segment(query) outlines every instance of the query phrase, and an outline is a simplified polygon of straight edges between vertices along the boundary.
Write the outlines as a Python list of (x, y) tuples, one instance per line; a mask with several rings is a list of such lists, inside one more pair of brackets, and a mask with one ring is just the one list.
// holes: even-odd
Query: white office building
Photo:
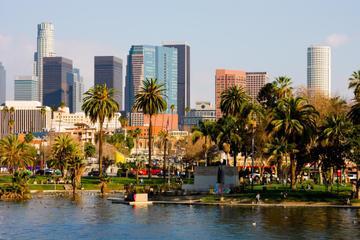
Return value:
[(11, 134), (15, 134), (31, 132), (37, 132), (48, 131), (50, 127), (51, 119), (51, 109), (48, 107), (43, 107), (40, 102), (36, 101), (5, 101), (4, 106), (0, 106), (0, 137), (2, 137)]
[(43, 58), (46, 57), (50, 57), (55, 56), (54, 43), (54, 27), (52, 23), (43, 22), (43, 23), (38, 24), (37, 29), (37, 52), (35, 52), (34, 57), (34, 73), (33, 75), (38, 77), (38, 101), (43, 102)]
[(307, 49), (307, 84), (308, 92), (309, 96), (320, 95), (327, 97), (331, 97), (331, 48), (328, 46), (319, 46), (315, 45), (311, 46)]

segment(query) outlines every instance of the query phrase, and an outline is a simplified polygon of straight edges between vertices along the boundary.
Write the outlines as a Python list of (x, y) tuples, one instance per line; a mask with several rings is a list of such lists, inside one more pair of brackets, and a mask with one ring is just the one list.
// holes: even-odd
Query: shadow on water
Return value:
[(360, 209), (315, 208), (293, 207), (289, 208), (279, 207), (227, 207), (205, 206), (158, 205), (144, 206), (133, 206), (114, 204), (95, 194), (86, 193), (74, 196), (68, 195), (51, 195), (35, 196), (31, 201), (15, 203), (0, 202), (0, 239), (17, 239), (21, 238), (28, 239), (49, 239), (49, 236), (56, 236), (56, 239), (167, 239), (171, 236), (171, 239), (310, 239), (316, 238), (323, 239), (360, 239), (359, 223), (360, 219)]

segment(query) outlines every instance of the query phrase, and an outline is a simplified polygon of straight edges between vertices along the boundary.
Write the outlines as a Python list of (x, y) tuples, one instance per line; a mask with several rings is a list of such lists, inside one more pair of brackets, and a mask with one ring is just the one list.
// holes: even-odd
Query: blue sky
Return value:
[(360, 69), (360, 15), (358, 11), (360, 4), (359, 0), (290, 0), (253, 0), (249, 1), (239, 0), (151, 0), (124, 1), (114, 0), (67, 0), (57, 1), (35, 0), (30, 1), (10, 0), (0, 2), (0, 58), (7, 70), (8, 90), (10, 99), (13, 95), (13, 80), (16, 75), (31, 75), (33, 53), (36, 47), (36, 25), (43, 21), (51, 21), (55, 26), (55, 48), (57, 55), (70, 58), (81, 70), (86, 82), (86, 88), (93, 84), (93, 55), (114, 55), (120, 57), (126, 62), (126, 55), (131, 44), (159, 44), (163, 41), (187, 41), (191, 46), (191, 103), (200, 100), (214, 100), (214, 73), (216, 68), (242, 69), (248, 71), (268, 71), (272, 78), (281, 75), (287, 75), (293, 78), (294, 86), (306, 85), (306, 48), (311, 44), (327, 44), (332, 46), (332, 93), (348, 98), (352, 95), (347, 89), (347, 80), (352, 71)]

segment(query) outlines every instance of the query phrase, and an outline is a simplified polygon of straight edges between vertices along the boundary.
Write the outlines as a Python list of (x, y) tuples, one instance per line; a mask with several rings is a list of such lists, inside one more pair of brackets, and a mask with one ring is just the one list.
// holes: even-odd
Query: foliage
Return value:
[(150, 171), (152, 164), (152, 157), (151, 159), (152, 153), (152, 117), (153, 115), (166, 110), (167, 106), (165, 99), (164, 92), (165, 91), (164, 84), (158, 84), (157, 79), (150, 78), (152, 79), (147, 79), (143, 81), (143, 85), (140, 89), (140, 91), (136, 94), (134, 103), (133, 108), (134, 111), (140, 111), (145, 114), (149, 115), (150, 119), (149, 126), (149, 132), (148, 136), (149, 136), (148, 142), (149, 146), (149, 152), (148, 157), (149, 165), (148, 163), (149, 168), (148, 170), (149, 174), (149, 178), (151, 178), (151, 171)]
[(36, 155), (36, 151), (34, 157), (34, 152), (28, 144), (24, 142), (20, 142), (16, 135), (10, 135), (0, 140), (0, 165), (4, 165), (9, 168), (10, 172), (14, 172), (19, 169), (23, 169), (26, 167), (31, 165), (33, 160)]
[(94, 157), (96, 153), (96, 148), (91, 142), (87, 142), (84, 144), (84, 148), (85, 158)]
[(119, 111), (119, 104), (115, 101), (114, 96), (114, 89), (107, 87), (105, 83), (104, 85), (96, 85), (88, 90), (88, 91), (84, 93), (84, 97), (83, 102), (82, 109), (87, 117), (89, 117), (92, 123), (99, 123), (99, 165), (100, 177), (103, 173), (102, 166), (102, 156), (103, 134), (103, 126), (105, 119), (113, 119), (115, 112)]

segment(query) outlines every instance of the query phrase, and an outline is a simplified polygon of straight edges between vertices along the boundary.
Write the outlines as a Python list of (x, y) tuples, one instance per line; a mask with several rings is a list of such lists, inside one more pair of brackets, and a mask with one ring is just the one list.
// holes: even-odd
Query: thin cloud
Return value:
[(325, 41), (326, 44), (331, 46), (332, 47), (338, 47), (346, 44), (350, 41), (350, 37), (348, 35), (335, 33), (328, 36)]

